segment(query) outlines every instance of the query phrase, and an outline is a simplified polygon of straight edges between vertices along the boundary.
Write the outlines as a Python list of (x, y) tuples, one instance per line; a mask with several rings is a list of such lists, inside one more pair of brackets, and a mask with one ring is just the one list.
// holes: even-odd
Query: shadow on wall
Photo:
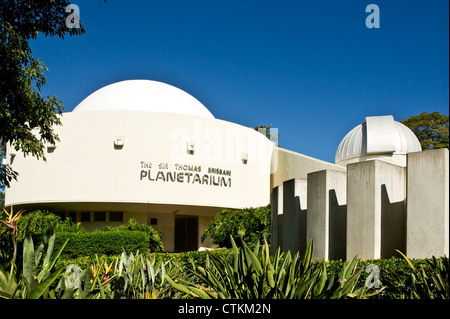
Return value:
[(391, 203), (387, 189), (385, 184), (381, 184), (381, 258), (400, 257), (402, 256), (394, 250), (406, 251), (406, 200)]
[(333, 260), (346, 259), (346, 244), (347, 222), (347, 205), (339, 205), (336, 192), (334, 189), (330, 189), (329, 192), (329, 259)]
[[(307, 209), (301, 209), (301, 200), (300, 196), (295, 196), (295, 190), (294, 181), (290, 181), (284, 185), (282, 192), (283, 210), (282, 214), (278, 214), (279, 188), (275, 188), (272, 197), (272, 227), (276, 227), (278, 236), (272, 236), (272, 248), (279, 247), (284, 251), (289, 250), (294, 253), (299, 250), (300, 254), (305, 252), (307, 241), (306, 235), (307, 223)], [(381, 184), (381, 258), (402, 257), (394, 250), (406, 251), (406, 199), (398, 202), (391, 202), (387, 191), (386, 184)], [(328, 242), (329, 246), (328, 259), (333, 260), (346, 259), (347, 224), (347, 205), (339, 205), (336, 190), (332, 189), (329, 192), (329, 235)]]

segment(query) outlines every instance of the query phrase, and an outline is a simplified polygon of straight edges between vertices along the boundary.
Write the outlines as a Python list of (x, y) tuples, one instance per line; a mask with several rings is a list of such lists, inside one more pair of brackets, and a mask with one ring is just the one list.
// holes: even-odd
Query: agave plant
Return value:
[(291, 252), (283, 253), (278, 249), (274, 257), (270, 256), (267, 241), (263, 246), (257, 245), (252, 252), (244, 241), (241, 248), (237, 247), (235, 242), (231, 238), (234, 254), (232, 262), (224, 258), (217, 257), (208, 252), (205, 268), (194, 265), (192, 272), (198, 279), (198, 284), (178, 278), (176, 281), (166, 276), (167, 281), (176, 289), (185, 293), (185, 297), (209, 299), (259, 299), (298, 298), (302, 299), (315, 298), (365, 298), (365, 286), (356, 289), (362, 270), (356, 272), (357, 258), (346, 264), (338, 275), (328, 275), (325, 263), (313, 262), (312, 255), (313, 243), (309, 241), (304, 256), (300, 257), (298, 252), (292, 257)]

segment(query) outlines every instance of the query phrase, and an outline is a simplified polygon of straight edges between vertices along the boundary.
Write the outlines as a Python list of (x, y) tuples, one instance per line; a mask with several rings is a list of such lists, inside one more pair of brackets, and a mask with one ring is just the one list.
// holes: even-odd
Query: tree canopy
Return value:
[[(250, 247), (254, 247), (258, 242), (263, 244), (266, 239), (270, 244), (271, 224), (271, 208), (270, 204), (267, 206), (235, 210), (223, 209), (218, 214), (210, 223), (204, 231), (204, 233), (201, 238), (202, 243), (209, 235), (213, 244), (216, 244), (222, 247), (232, 248), (231, 237), (245, 241)], [(239, 240), (235, 242), (240, 245), (241, 241)]]
[(423, 112), (423, 113), (403, 119), (402, 123), (413, 131), (419, 140), (422, 148), (422, 150), (444, 148), (449, 148), (449, 117), (446, 115), (441, 115), (440, 112), (435, 112), (431, 113)]
[(254, 129), (264, 135), (270, 140), (276, 143), (277, 146), (280, 146), (278, 145), (279, 135), (277, 128), (275, 134), (271, 134), (271, 128), (272, 124), (268, 125), (259, 125), (254, 127)]
[[(64, 110), (62, 103), (56, 96), (42, 96), (40, 90), (46, 82), (43, 72), (48, 70), (42, 62), (32, 56), (32, 52), (29, 41), (36, 38), (40, 33), (46, 36), (57, 36), (63, 39), (66, 34), (77, 35), (86, 33), (82, 25), (78, 28), (67, 28), (66, 23), (67, 14), (65, 8), (69, 5), (69, 1), (63, 0), (47, 0), (37, 1), (15, 0), (3, 0), (0, 9), (0, 144), (3, 153), (8, 144), (18, 152), (19, 148), (25, 155), (31, 155), (45, 160), (44, 149), (46, 143), (54, 144), (58, 140), (58, 136), (54, 133), (53, 126), (61, 124), (59, 116)], [(8, 186), (10, 181), (18, 175), (9, 165), (0, 162), (0, 186)]]

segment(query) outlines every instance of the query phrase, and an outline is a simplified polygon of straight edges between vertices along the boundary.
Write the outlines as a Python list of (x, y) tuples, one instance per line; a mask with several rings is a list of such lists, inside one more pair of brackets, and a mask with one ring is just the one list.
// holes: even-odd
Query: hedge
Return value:
[(147, 252), (149, 248), (149, 238), (146, 233), (137, 231), (125, 231), (84, 233), (56, 233), (56, 248), (60, 247), (68, 237), (69, 240), (62, 253), (66, 258), (75, 258), (79, 256), (95, 256), (95, 254), (102, 255), (110, 255), (121, 254), (124, 250), (128, 253), (135, 252), (138, 250), (143, 253)]

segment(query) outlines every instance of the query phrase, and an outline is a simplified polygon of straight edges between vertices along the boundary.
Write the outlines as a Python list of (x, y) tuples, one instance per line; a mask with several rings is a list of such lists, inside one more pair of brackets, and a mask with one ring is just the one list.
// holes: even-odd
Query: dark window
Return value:
[(106, 221), (106, 212), (95, 212), (94, 215), (94, 221)]
[(123, 212), (110, 212), (109, 215), (110, 215), (109, 220), (115, 222), (123, 222)]
[(90, 220), (90, 212), (81, 212), (80, 215), (80, 221), (83, 222), (89, 222)]
[(65, 219), (65, 212), (54, 212), (55, 215), (60, 217), (63, 222)]
[(69, 217), (73, 222), (77, 222), (77, 213), (75, 212), (69, 212)]
[(150, 224), (153, 225), (157, 225), (157, 218), (151, 218), (150, 220)]

